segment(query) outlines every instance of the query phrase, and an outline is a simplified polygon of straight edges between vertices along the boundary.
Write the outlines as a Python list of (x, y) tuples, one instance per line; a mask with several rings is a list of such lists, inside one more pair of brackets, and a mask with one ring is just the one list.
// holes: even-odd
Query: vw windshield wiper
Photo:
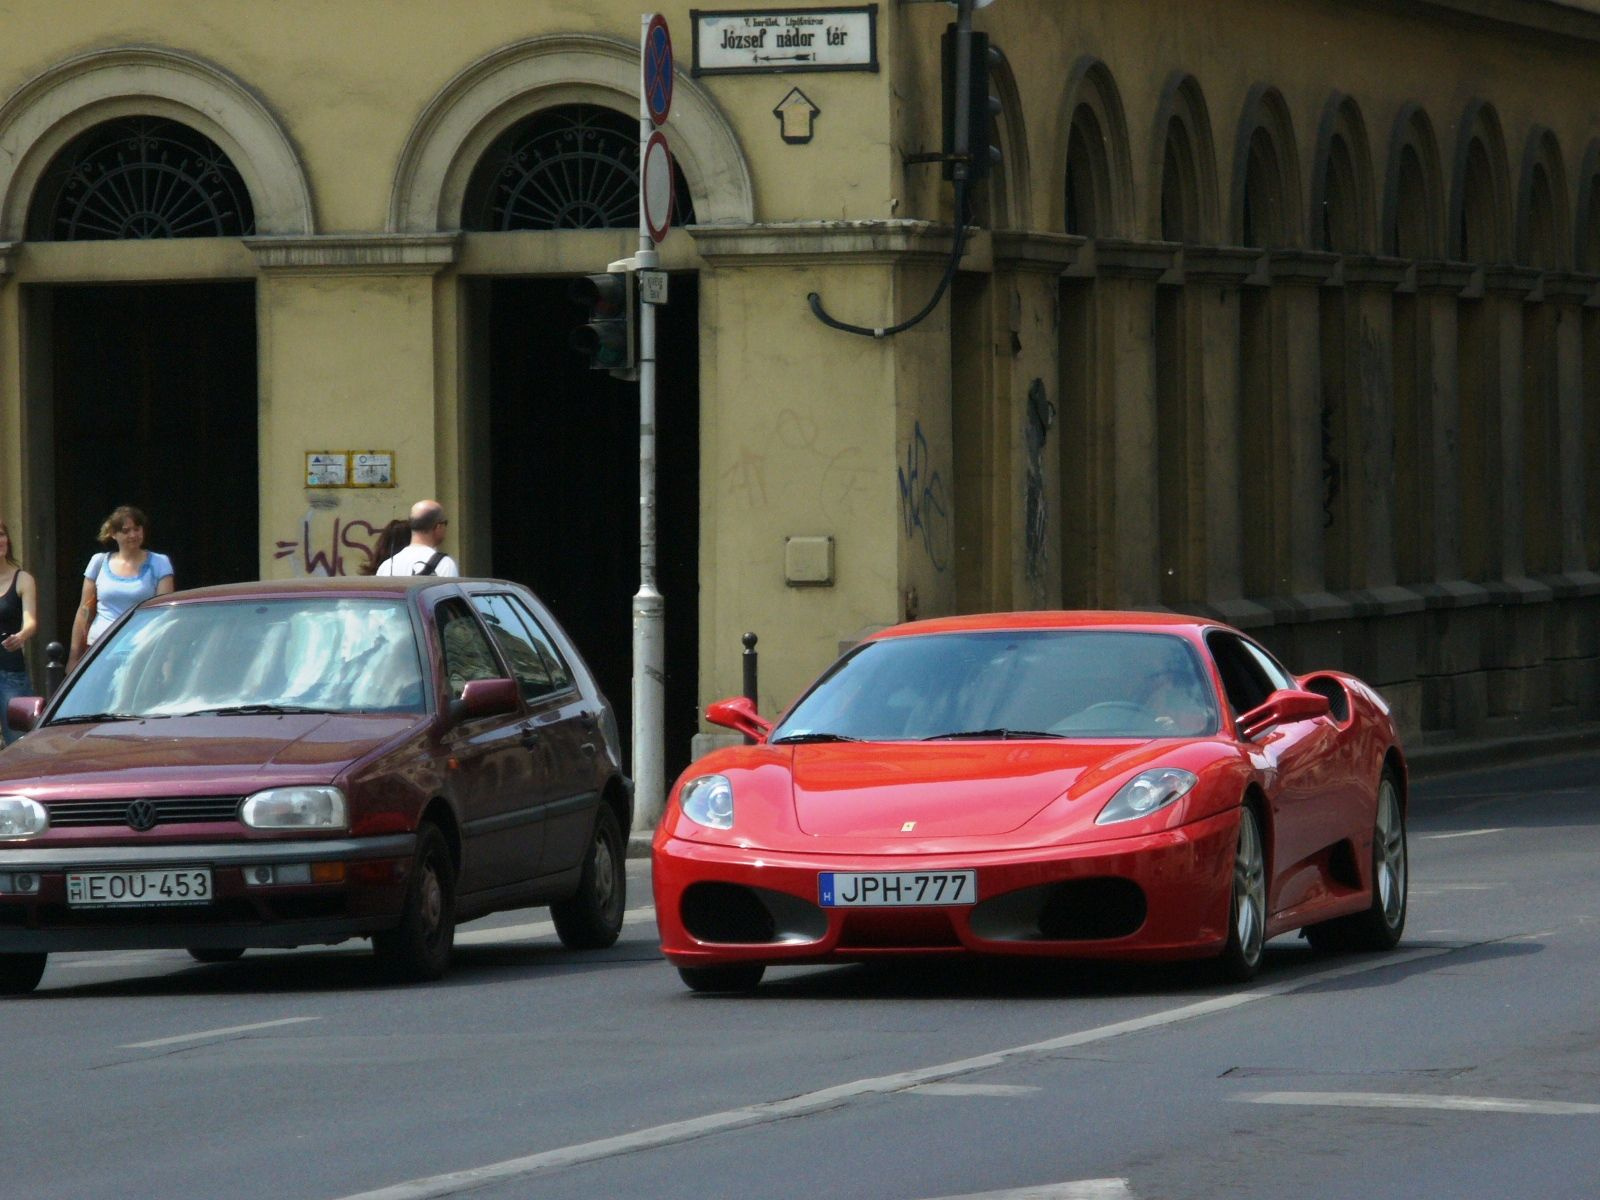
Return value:
[(863, 739), (840, 734), (827, 732), (807, 732), (788, 735), (774, 740), (771, 744), (795, 744), (841, 742), (857, 742)]
[(187, 716), (204, 715), (272, 715), (295, 714), (330, 714), (338, 710), (303, 706), (257, 703), (199, 709), (183, 714)]
[(61, 717), (52, 718), (47, 724), (54, 725), (59, 725), (124, 721), (146, 719), (147, 714), (120, 713), (114, 712), (102, 712), (89, 714), (77, 714)]
[(1014, 729), (1001, 727), (987, 729), (954, 731), (925, 737), (921, 740), (992, 739), (1004, 740), (1011, 739), (1060, 739), (1065, 735), (1046, 731)]

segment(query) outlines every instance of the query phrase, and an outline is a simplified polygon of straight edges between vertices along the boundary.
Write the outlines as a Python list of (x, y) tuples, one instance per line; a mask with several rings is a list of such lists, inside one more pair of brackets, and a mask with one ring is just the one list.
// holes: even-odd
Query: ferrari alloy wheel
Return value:
[(451, 956), (455, 926), (455, 867), (443, 835), (436, 825), (424, 824), (419, 828), (416, 855), (408, 882), (401, 920), (398, 928), (374, 934), (373, 947), (381, 967), (393, 978), (408, 982), (435, 980), (445, 973)]
[(1233, 870), (1229, 938), (1220, 960), (1222, 974), (1231, 981), (1241, 982), (1252, 978), (1259, 970), (1265, 941), (1266, 919), (1266, 867), (1258, 818), (1254, 809), (1246, 805), (1240, 808), (1239, 832)]
[(681, 979), (687, 987), (696, 992), (747, 992), (757, 987), (763, 976), (765, 968), (764, 964), (737, 963), (714, 966), (678, 968)]
[(626, 902), (626, 862), (621, 833), (615, 815), (603, 802), (597, 812), (593, 838), (577, 889), (573, 896), (551, 905), (551, 915), (559, 938), (567, 948), (578, 950), (604, 949), (614, 944), (621, 930)]
[(0, 995), (22, 995), (32, 992), (42, 977), (47, 961), (47, 952), (13, 953), (0, 954)]
[(1306, 928), (1305, 937), (1315, 949), (1330, 951), (1382, 951), (1394, 948), (1400, 940), (1405, 925), (1408, 900), (1408, 859), (1405, 823), (1398, 782), (1393, 773), (1386, 770), (1379, 783), (1373, 838), (1371, 877), (1372, 891), (1370, 906), (1366, 911)]

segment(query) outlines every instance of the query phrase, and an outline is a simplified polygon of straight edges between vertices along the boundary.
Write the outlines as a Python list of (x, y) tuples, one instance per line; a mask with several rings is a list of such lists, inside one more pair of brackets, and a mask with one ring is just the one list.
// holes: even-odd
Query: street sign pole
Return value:
[[(640, 539), (640, 586), (633, 599), (632, 760), (635, 802), (632, 834), (648, 837), (659, 819), (665, 803), (664, 750), (664, 601), (657, 587), (656, 449), (656, 304), (640, 304), (638, 328)], [(641, 19), (639, 142), (641, 149), (638, 270), (656, 270), (659, 262), (646, 214), (644, 154), (655, 128), (647, 66), (652, 58), (650, 47), (654, 26), (665, 23), (649, 13)], [(666, 66), (669, 79), (672, 68), (669, 48)], [(670, 105), (670, 82), (666, 102)]]

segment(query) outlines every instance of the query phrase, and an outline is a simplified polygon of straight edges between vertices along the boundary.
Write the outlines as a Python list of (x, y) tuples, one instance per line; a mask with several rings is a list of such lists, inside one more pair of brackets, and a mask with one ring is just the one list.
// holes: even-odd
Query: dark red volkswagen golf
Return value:
[(561, 941), (573, 948), (603, 948), (617, 939), (625, 905), (625, 837), (631, 821), (631, 788), (622, 771), (614, 714), (570, 640), (529, 590), (503, 581), (427, 577), (248, 583), (179, 593), (146, 602), (101, 639), (55, 698), (12, 700), (7, 716), (28, 734), (0, 753), (0, 994), (35, 988), (51, 951), (183, 947), (201, 961), (231, 960), (250, 947), (289, 947), (370, 937), (380, 964), (398, 979), (436, 979), (447, 969), (457, 922), (500, 910), (548, 903)]

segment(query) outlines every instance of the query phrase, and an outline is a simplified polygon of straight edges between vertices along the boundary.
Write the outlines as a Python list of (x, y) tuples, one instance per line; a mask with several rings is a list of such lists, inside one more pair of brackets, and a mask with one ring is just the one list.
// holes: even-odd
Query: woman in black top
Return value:
[(23, 645), (35, 635), (37, 628), (35, 581), (29, 573), (21, 569), (15, 557), (10, 532), (4, 520), (0, 518), (0, 745), (9, 744), (15, 737), (5, 717), (5, 709), (11, 697), (30, 695), (32, 691), (22, 650)]

